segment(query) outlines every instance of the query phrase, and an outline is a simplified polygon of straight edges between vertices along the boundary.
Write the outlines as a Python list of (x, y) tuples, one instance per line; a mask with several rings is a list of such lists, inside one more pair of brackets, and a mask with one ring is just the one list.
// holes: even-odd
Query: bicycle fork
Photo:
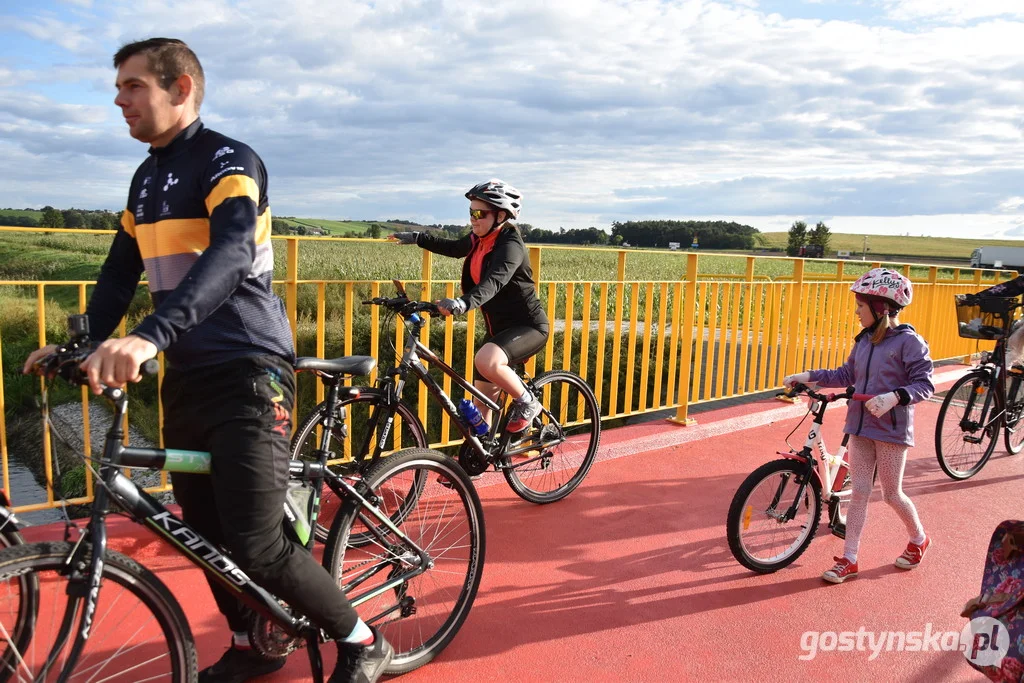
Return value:
[[(960, 423), (960, 427), (963, 433), (963, 440), (968, 443), (977, 444), (981, 443), (985, 433), (999, 418), (1002, 412), (990, 421), (988, 419), (988, 414), (993, 402), (997, 400), (995, 396), (998, 386), (998, 376), (994, 374), (987, 385), (979, 384), (974, 387), (967, 401), (967, 405)], [(984, 401), (978, 421), (971, 420), (970, 417), (980, 390), (987, 386)], [(981, 435), (974, 435), (980, 429)]]

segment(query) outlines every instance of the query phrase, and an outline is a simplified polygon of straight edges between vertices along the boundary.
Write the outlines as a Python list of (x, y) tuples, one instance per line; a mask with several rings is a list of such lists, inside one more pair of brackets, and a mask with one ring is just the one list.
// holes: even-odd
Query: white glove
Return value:
[(783, 383), (785, 387), (789, 388), (793, 387), (797, 383), (806, 384), (810, 382), (810, 372), (803, 372), (800, 373), (789, 375), (784, 378)]
[(888, 412), (897, 405), (899, 404), (899, 395), (895, 392), (891, 392), (885, 394), (879, 395), (872, 398), (865, 402), (865, 407), (875, 418), (880, 417)]

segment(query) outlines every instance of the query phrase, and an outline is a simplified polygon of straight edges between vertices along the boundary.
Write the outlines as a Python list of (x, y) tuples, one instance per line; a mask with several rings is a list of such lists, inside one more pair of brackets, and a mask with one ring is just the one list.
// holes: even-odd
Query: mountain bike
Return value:
[[(516, 434), (504, 430), (508, 419), (504, 394), (493, 402), (419, 340), (426, 319), (420, 313), (439, 315), (436, 304), (408, 299), (402, 283), (396, 280), (397, 296), (392, 298), (377, 297), (362, 303), (384, 307), (387, 312), (381, 326), (386, 330), (399, 317), (409, 330), (398, 366), (381, 372), (377, 387), (344, 387), (332, 398), (328, 384), (328, 397), (302, 422), (293, 439), (293, 457), (299, 459), (310, 452), (319, 429), (323, 432), (332, 417), (336, 439), (351, 439), (353, 457), (374, 459), (387, 450), (389, 437), (395, 430), (396, 416), (403, 426), (401, 448), (410, 441), (420, 448), (427, 445), (426, 431), (417, 415), (401, 397), (409, 378), (422, 382), (465, 438), (457, 459), (467, 473), (476, 476), (491, 467), (502, 472), (511, 489), (526, 501), (541, 504), (562, 500), (580, 485), (595, 460), (600, 438), (600, 409), (592, 390), (580, 376), (565, 370), (552, 370), (531, 379), (518, 368), (522, 381), (545, 407), (527, 430)], [(488, 432), (478, 437), (421, 361), (426, 361), (493, 412)]]
[(1013, 455), (1024, 449), (1024, 393), (1022, 389), (1023, 367), (1007, 367), (1006, 340), (1020, 322), (1014, 320), (1016, 310), (1023, 305), (1015, 298), (999, 297), (982, 297), (971, 294), (955, 295), (959, 335), (966, 338), (996, 340), (995, 349), (991, 352), (983, 351), (978, 365), (954, 383), (945, 396), (937, 418), (935, 437), (936, 456), (943, 473), (954, 479), (961, 480), (969, 478), (981, 471), (995, 449), (997, 437), (1002, 433), (1006, 450)]
[(823, 504), (828, 506), (828, 526), (834, 536), (846, 538), (846, 510), (852, 493), (847, 446), (850, 435), (844, 434), (837, 453), (829, 454), (821, 432), (827, 405), (839, 400), (868, 400), (873, 396), (855, 393), (852, 386), (840, 394), (817, 392), (799, 382), (785, 395), (791, 397), (806, 394), (810, 399), (808, 411), (786, 439), (794, 433), (809, 415), (814, 415), (803, 448), (798, 451), (791, 446), (788, 452), (777, 451), (783, 458), (764, 463), (747, 477), (734, 495), (728, 512), (726, 532), (731, 552), (738, 562), (747, 568), (760, 573), (771, 573), (790, 565), (805, 551), (816, 533)]
[[(98, 484), (88, 524), (79, 534), (69, 522), (64, 541), (18, 545), (0, 552), (0, 635), (11, 655), (0, 672), (0, 680), (196, 681), (198, 660), (190, 627), (178, 603), (159, 578), (136, 561), (107, 548), (106, 518), (111, 506), (144, 525), (256, 612), (248, 633), (252, 647), (264, 657), (284, 657), (305, 644), (314, 681), (324, 680), (319, 647), (327, 638), (314, 624), (252, 581), (223, 550), (209, 542), (120, 471), (126, 466), (199, 474), (209, 472), (210, 454), (196, 451), (125, 447), (122, 442), (127, 393), (107, 386), (102, 392), (114, 408), (101, 459), (86, 461)], [(375, 625), (396, 649), (387, 673), (404, 673), (427, 663), (450, 643), (466, 618), (479, 588), (485, 550), (482, 507), (473, 485), (457, 463), (435, 451), (408, 448), (363, 469), (354, 480), (333, 473), (321, 461), (292, 461), (290, 468), (291, 487), (285, 501), (285, 529), (296, 542), (313, 547), (307, 519), (316, 519), (320, 491), (325, 482), (342, 502), (333, 521), (322, 561), (366, 622)], [(87, 323), (72, 321), (75, 338), (41, 363), (47, 375), (78, 384), (87, 383), (78, 365), (94, 348), (87, 338)], [(410, 480), (428, 482), (411, 500), (408, 494)], [(365, 538), (358, 549), (348, 546), (353, 528)], [(396, 499), (407, 507), (397, 524), (392, 508)], [(329, 370), (344, 371), (344, 360), (323, 362)], [(148, 361), (143, 374), (155, 374), (156, 361)], [(25, 576), (38, 580), (34, 588), (23, 585)]]

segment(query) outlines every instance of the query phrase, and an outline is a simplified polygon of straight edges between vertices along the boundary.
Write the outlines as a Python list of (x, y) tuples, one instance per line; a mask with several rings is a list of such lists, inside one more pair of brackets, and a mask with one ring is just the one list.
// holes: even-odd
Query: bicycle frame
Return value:
[[(848, 449), (849, 434), (844, 434), (837, 452), (833, 454), (828, 452), (821, 430), (825, 413), (831, 400), (827, 401), (809, 395), (811, 400), (810, 409), (813, 419), (803, 447), (800, 451), (776, 452), (786, 458), (804, 463), (806, 467), (798, 484), (797, 494), (783, 516), (786, 521), (795, 519), (799, 502), (811, 477), (815, 478), (819, 484), (821, 500), (829, 506), (829, 526), (836, 535), (845, 535), (845, 520), (840, 513), (840, 503), (852, 496), (852, 491), (843, 489), (849, 468)], [(776, 493), (772, 508), (782, 499), (785, 482), (783, 482)], [(867, 397), (855, 393), (852, 398), (856, 400), (862, 400)]]
[[(490, 462), (493, 451), (488, 447), (494, 445), (502, 414), (501, 405), (485, 395), (419, 340), (419, 335), (425, 321), (417, 312), (401, 317), (411, 323), (401, 358), (396, 367), (387, 373), (390, 378), (380, 380), (380, 385), (385, 389), (386, 419), (382, 429), (377, 430), (381, 417), (376, 410), (369, 418), (366, 439), (359, 452), (369, 454), (368, 443), (374, 432), (378, 433), (372, 458), (377, 458), (384, 449), (394, 420), (394, 411), (391, 407), (399, 401), (406, 383), (406, 374), (410, 371), (420, 380), (446, 413), (482, 462)], [(439, 369), (465, 391), (477, 399), (494, 413), (485, 441), (465, 425), (453, 402), (440, 385), (430, 374), (423, 361)], [(496, 452), (507, 458), (537, 450), (537, 445), (530, 440), (510, 450), (511, 435), (506, 434)], [(513, 469), (527, 466), (542, 458), (542, 454), (519, 462), (495, 464), (500, 468)], [(550, 417), (547, 408), (543, 406), (542, 411)], [(555, 442), (544, 442), (549, 446)]]
[[(203, 571), (214, 578), (256, 613), (274, 622), (290, 635), (306, 638), (310, 648), (324, 640), (323, 634), (305, 617), (293, 615), (278, 602), (277, 598), (255, 583), (229, 558), (200, 534), (119, 471), (123, 467), (138, 467), (199, 474), (209, 473), (210, 454), (205, 452), (127, 447), (123, 445), (123, 420), (127, 407), (127, 396), (122, 389), (106, 388), (103, 394), (115, 404), (112, 425), (106, 435), (103, 458), (99, 466), (99, 481), (88, 526), (79, 538), (69, 558), (69, 594), (85, 600), (84, 607), (79, 613), (79, 603), (69, 601), (57, 638), (41, 673), (45, 677), (66, 645), (77, 619), (80, 625), (60, 679), (64, 680), (73, 669), (89, 636), (99, 595), (107, 538), (105, 520), (111, 499), (135, 521), (142, 523)], [(351, 485), (320, 463), (292, 461), (290, 469), (291, 478), (311, 482), (313, 486), (308, 519), (313, 520), (318, 512), (320, 487), (325, 481), (337, 495), (351, 498), (418, 553), (419, 561), (408, 571), (395, 576), (367, 593), (347, 597), (355, 607), (389, 590), (397, 588), (410, 578), (425, 572), (434, 560)], [(89, 544), (93, 550), (86, 569), (85, 561)], [(371, 525), (371, 533), (382, 533)], [(311, 534), (307, 546), (314, 542)]]

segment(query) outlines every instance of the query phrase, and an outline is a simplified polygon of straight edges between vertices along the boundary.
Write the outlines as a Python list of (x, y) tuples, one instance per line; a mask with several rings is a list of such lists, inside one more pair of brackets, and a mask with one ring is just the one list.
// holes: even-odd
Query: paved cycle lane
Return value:
[[(402, 681), (549, 681), (824, 680), (961, 681), (986, 680), (966, 665), (960, 652), (940, 650), (967, 622), (958, 615), (963, 603), (977, 593), (991, 530), (1003, 519), (1020, 517), (1024, 455), (1008, 456), (1000, 445), (981, 474), (963, 483), (947, 479), (936, 463), (932, 439), (939, 403), (927, 402), (917, 408), (917, 447), (911, 450), (904, 484), (934, 542), (920, 568), (906, 573), (891, 564), (907, 544), (905, 530), (875, 487), (860, 555), (860, 576), (841, 585), (825, 584), (819, 576), (842, 551), (842, 542), (823, 526), (805, 554), (789, 567), (769, 576), (751, 573), (734, 561), (725, 538), (725, 520), (730, 500), (743, 479), (760, 464), (774, 457), (804, 413), (803, 408), (770, 400), (701, 413), (696, 428), (655, 422), (604, 432), (600, 459), (582, 486), (563, 502), (539, 507), (518, 499), (499, 477), (480, 481), (487, 528), (487, 557), (480, 591), (470, 616), (451, 645), (430, 665), (402, 677)], [(198, 643), (201, 667), (215, 661), (227, 645), (222, 624), (200, 574), (138, 527), (118, 524), (118, 547), (158, 571), (184, 605)], [(310, 677), (303, 652), (267, 681), (305, 681)], [(928, 651), (891, 651), (877, 644), (893, 632), (892, 642), (917, 632)], [(844, 412), (840, 406), (828, 412), (824, 433), (831, 450), (839, 444)], [(843, 631), (865, 649), (842, 652), (832, 649)], [(802, 445), (809, 420), (789, 440)], [(325, 648), (325, 657), (333, 663), (333, 648)], [(940, 375), (951, 382), (949, 367)]]

